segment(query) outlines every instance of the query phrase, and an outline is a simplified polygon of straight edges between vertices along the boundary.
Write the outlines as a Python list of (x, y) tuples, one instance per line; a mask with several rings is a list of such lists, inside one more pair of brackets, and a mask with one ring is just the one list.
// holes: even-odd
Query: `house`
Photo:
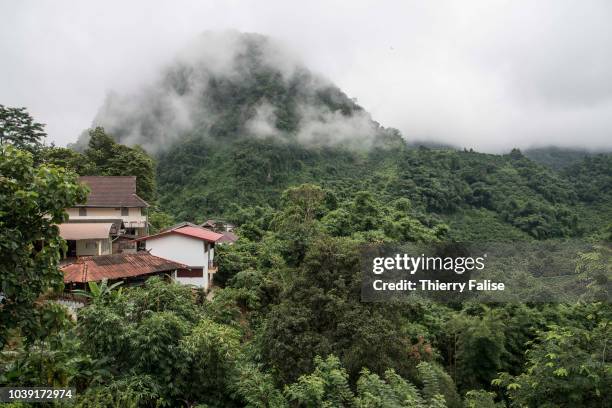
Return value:
[(90, 190), (86, 203), (67, 209), (69, 218), (67, 222), (59, 226), (60, 234), (68, 243), (67, 257), (102, 255), (121, 252), (136, 252), (136, 245), (132, 239), (148, 234), (147, 203), (136, 194), (136, 176), (84, 176), (79, 178), (80, 182), (88, 186)]
[(236, 226), (225, 221), (215, 220), (207, 220), (206, 222), (199, 225), (188, 222), (182, 222), (173, 226), (167, 229), (179, 228), (177, 227), (188, 225), (194, 227), (198, 227), (206, 229), (217, 233), (223, 235), (215, 244), (226, 244), (230, 245), (234, 243), (238, 240), (238, 236), (232, 231)]
[(219, 233), (224, 232), (233, 232), (235, 225), (224, 220), (218, 220), (210, 219), (199, 225), (202, 227), (209, 229)]
[(188, 273), (189, 269), (186, 265), (155, 256), (146, 251), (131, 254), (127, 253), (96, 256), (87, 256), (78, 258), (75, 262), (65, 265), (60, 268), (64, 274), (64, 283), (69, 287), (73, 288), (81, 287), (86, 283), (92, 281), (101, 281), (106, 278), (110, 281), (117, 280), (122, 280), (132, 284), (141, 282), (154, 275), (172, 275), (179, 271)]
[(228, 231), (221, 231), (217, 233), (220, 233), (223, 237), (216, 243), (223, 244), (233, 245), (238, 239), (238, 236), (232, 232)]
[(136, 242), (144, 242), (146, 250), (153, 255), (174, 261), (189, 266), (189, 271), (179, 270), (172, 276), (176, 281), (208, 289), (213, 279), (213, 276), (217, 269), (214, 263), (214, 245), (222, 239), (223, 235), (190, 223), (182, 223), (162, 231), (158, 234), (137, 238)]

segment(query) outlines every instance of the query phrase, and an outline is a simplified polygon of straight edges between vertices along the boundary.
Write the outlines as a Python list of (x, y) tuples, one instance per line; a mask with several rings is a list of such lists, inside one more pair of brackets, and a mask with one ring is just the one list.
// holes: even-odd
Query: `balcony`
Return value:
[(117, 219), (117, 220), (121, 219), (123, 223), (125, 228), (146, 228), (146, 216), (121, 216), (116, 214), (100, 215), (90, 215), (82, 216), (71, 214), (70, 213), (69, 218), (70, 221), (92, 221), (94, 222), (100, 220)]

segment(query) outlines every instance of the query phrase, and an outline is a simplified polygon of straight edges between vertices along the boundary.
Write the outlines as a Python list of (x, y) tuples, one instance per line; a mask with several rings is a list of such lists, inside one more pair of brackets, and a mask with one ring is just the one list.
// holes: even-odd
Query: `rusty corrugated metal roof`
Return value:
[(64, 274), (64, 283), (77, 282), (82, 283), (92, 281), (100, 281), (104, 279), (113, 280), (156, 273), (171, 272), (175, 270), (189, 270), (188, 266), (183, 264), (155, 256), (147, 252), (140, 252), (132, 254), (118, 254), (95, 256), (81, 257), (75, 262), (64, 266), (60, 268)]
[(87, 185), (91, 190), (86, 203), (84, 206), (93, 207), (148, 207), (148, 204), (136, 194), (136, 176), (80, 176), (79, 181)]

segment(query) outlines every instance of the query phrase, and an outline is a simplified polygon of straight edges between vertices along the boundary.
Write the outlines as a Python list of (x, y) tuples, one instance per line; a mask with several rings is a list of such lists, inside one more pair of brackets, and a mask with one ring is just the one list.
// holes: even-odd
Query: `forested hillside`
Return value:
[(596, 155), (596, 153), (585, 150), (576, 149), (560, 148), (549, 146), (550, 147), (534, 148), (530, 148), (525, 151), (525, 155), (532, 160), (545, 165), (555, 170), (562, 170), (590, 156)]
[[(598, 203), (609, 203), (609, 174), (597, 166), (609, 166), (610, 156), (603, 156), (592, 159), (599, 163), (572, 168), (561, 174), (532, 162), (517, 151), (501, 156), (464, 151), (420, 149), (408, 149), (401, 140), (393, 140), (392, 146), (375, 148), (365, 152), (356, 152), (345, 148), (331, 147), (312, 148), (300, 145), (248, 139), (222, 144), (203, 139), (188, 141), (172, 147), (159, 157), (158, 178), (161, 193), (160, 202), (164, 208), (181, 218), (203, 219), (218, 216), (233, 219), (241, 208), (252, 206), (277, 206), (281, 192), (289, 186), (307, 182), (315, 182), (330, 190), (340, 199), (351, 198), (360, 191), (369, 191), (383, 204), (401, 198), (409, 199), (415, 208), (440, 220), (457, 220), (478, 211), (510, 235), (525, 233), (535, 238), (576, 236), (591, 228), (593, 222), (582, 223), (578, 211), (587, 211)], [(577, 178), (591, 177), (590, 183), (576, 183)], [(469, 230), (470, 220), (464, 219), (465, 229)], [(603, 213), (601, 220), (609, 219), (609, 213)]]
[[(221, 41), (218, 35), (208, 34), (164, 70), (159, 80), (130, 95), (111, 95), (94, 121), (122, 144), (139, 144), (156, 157), (160, 206), (178, 219), (197, 221), (217, 217), (239, 221), (240, 211), (250, 207), (278, 207), (281, 192), (288, 187), (304, 183), (316, 183), (329, 190), (340, 200), (351, 199), (360, 191), (369, 191), (383, 206), (399, 198), (409, 199), (414, 210), (428, 214), (429, 222), (445, 222), (455, 226), (457, 239), (499, 239), (505, 236), (543, 238), (579, 236), (610, 219), (610, 155), (579, 157), (553, 149), (530, 150), (529, 155), (537, 159), (545, 157), (557, 158), (551, 168), (528, 159), (517, 149), (503, 156), (446, 148), (425, 148), (412, 146), (396, 130), (382, 128), (357, 104), (331, 83), (311, 72), (268, 38), (254, 34), (227, 33), (222, 37), (223, 53), (211, 55), (207, 48)], [(489, 228), (478, 229), (484, 218)], [(84, 147), (88, 137), (82, 137), (79, 143)]]
[[(4, 269), (12, 296), (20, 296), (20, 308), (3, 306), (0, 384), (26, 386), (75, 386), (77, 407), (411, 407), (493, 408), (498, 407), (609, 407), (612, 386), (611, 317), (612, 157), (608, 154), (593, 155), (551, 167), (527, 158), (519, 149), (499, 155), (442, 147), (420, 147), (409, 144), (410, 136), (382, 127), (339, 89), (287, 57), (264, 36), (233, 33), (224, 38), (206, 36), (165, 70), (158, 81), (133, 94), (110, 96), (90, 129), (70, 150), (40, 144), (7, 142), (0, 154), (0, 226), (0, 260), (19, 266)], [(214, 296), (153, 277), (140, 287), (112, 288), (105, 283), (95, 286), (74, 322), (59, 305), (43, 301), (62, 291), (56, 268), (62, 243), (45, 211), (53, 211), (54, 223), (62, 220), (61, 209), (83, 200), (85, 192), (76, 185), (76, 174), (138, 175), (138, 191), (152, 204), (151, 219), (157, 229), (178, 221), (199, 221), (219, 217), (237, 223), (238, 242), (214, 249), (218, 267)], [(519, 280), (530, 297), (507, 303), (466, 301), (363, 302), (361, 298), (363, 247), (374, 244), (446, 244), (458, 241), (488, 241), (527, 244), (513, 264), (491, 263), (496, 275)], [(35, 279), (29, 249), (46, 268), (45, 282)], [(561, 303), (566, 290), (576, 287), (583, 289), (578, 299)], [(580, 242), (585, 250), (563, 252), (571, 238)], [(45, 239), (34, 251), (37, 236)]]

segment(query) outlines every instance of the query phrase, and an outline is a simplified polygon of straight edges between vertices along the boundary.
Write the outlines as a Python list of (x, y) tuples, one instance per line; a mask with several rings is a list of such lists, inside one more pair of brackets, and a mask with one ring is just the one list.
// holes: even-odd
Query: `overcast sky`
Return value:
[(384, 126), (399, 128), (408, 140), (436, 140), (486, 151), (500, 151), (515, 146), (554, 145), (612, 149), (612, 1), (532, 1), (341, 1), (226, 1), (59, 1), (0, 0), (0, 104), (28, 107), (37, 120), (46, 123), (50, 139), (61, 145), (74, 141), (80, 132), (89, 126), (108, 91), (128, 92), (153, 79), (162, 65), (201, 31), (230, 29), (267, 34), (285, 43), (311, 68), (329, 78), (363, 106)]

